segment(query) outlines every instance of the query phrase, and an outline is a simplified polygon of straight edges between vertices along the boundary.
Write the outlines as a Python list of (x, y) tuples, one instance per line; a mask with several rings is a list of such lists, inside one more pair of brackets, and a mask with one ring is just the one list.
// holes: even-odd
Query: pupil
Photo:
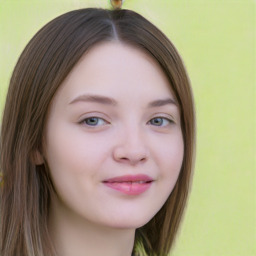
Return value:
[(160, 118), (156, 118), (152, 120), (152, 122), (154, 125), (158, 125), (158, 126), (162, 125), (163, 120)]
[(86, 122), (87, 124), (92, 125), (96, 125), (98, 123), (98, 119), (96, 117), (92, 117), (86, 120)]

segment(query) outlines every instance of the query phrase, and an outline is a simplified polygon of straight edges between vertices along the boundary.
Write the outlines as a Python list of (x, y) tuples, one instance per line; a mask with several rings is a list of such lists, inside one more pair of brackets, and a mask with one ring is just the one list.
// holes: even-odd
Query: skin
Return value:
[[(184, 148), (180, 123), (180, 116), (178, 107), (171, 92), (168, 80), (155, 60), (140, 50), (118, 42), (114, 41), (101, 43), (90, 50), (77, 64), (63, 83), (54, 98), (51, 105), (44, 138), (44, 157), (47, 161), (56, 191), (52, 198), (49, 221), (50, 234), (59, 254), (63, 256), (82, 256), (87, 255), (102, 256), (131, 256), (134, 241), (135, 229), (144, 225), (156, 214), (166, 201), (176, 182), (182, 163)], [(136, 195), (129, 195), (106, 186), (103, 181), (117, 176), (142, 174), (150, 176), (153, 180), (151, 186), (143, 193)]]

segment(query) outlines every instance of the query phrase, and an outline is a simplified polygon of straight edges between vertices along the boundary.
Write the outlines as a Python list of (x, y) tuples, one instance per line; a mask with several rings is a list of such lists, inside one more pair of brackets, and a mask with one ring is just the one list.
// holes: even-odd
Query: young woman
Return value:
[(194, 115), (192, 95), (188, 79), (180, 57), (173, 45), (155, 26), (137, 13), (127, 10), (82, 9), (67, 13), (55, 19), (42, 28), (29, 43), (21, 55), (12, 76), (6, 101), (1, 130), (1, 168), (4, 181), (1, 188), (1, 219), (0, 256), (74, 256), (91, 255), (96, 256), (167, 255), (174, 241), (184, 208), (188, 192), (193, 162), (194, 140)]

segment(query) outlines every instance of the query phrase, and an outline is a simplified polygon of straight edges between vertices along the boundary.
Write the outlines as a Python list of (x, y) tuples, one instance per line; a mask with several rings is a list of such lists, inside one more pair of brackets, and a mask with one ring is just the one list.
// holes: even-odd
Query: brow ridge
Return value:
[(73, 104), (79, 102), (93, 102), (108, 105), (113, 105), (113, 106), (117, 105), (117, 101), (112, 98), (104, 96), (98, 95), (88, 94), (85, 94), (81, 95), (72, 100), (69, 104)]
[[(110, 97), (100, 95), (88, 94), (84, 94), (82, 95), (81, 95), (72, 100), (69, 104), (73, 104), (79, 102), (93, 102), (102, 104), (107, 105), (111, 105), (115, 106), (117, 105), (117, 101), (114, 99)], [(177, 107), (177, 104), (174, 99), (170, 98), (165, 98), (167, 99), (161, 99), (155, 100), (149, 103), (148, 106), (149, 107), (159, 107), (167, 105), (176, 105)]]
[(167, 98), (165, 99), (161, 99), (153, 101), (148, 104), (149, 107), (159, 107), (167, 105), (176, 105), (177, 107), (177, 104), (175, 100), (171, 98)]

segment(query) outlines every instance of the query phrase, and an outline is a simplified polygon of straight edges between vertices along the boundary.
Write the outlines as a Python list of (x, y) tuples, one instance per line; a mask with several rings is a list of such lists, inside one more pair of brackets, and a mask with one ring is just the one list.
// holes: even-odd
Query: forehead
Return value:
[(81, 93), (88, 93), (103, 94), (107, 96), (118, 97), (121, 93), (127, 97), (139, 100), (142, 94), (144, 98), (148, 97), (157, 97), (172, 96), (171, 90), (171, 86), (166, 76), (155, 59), (142, 50), (132, 46), (114, 41), (109, 42), (104, 42), (97, 45), (88, 51), (79, 61), (62, 84), (60, 90), (69, 100)]

